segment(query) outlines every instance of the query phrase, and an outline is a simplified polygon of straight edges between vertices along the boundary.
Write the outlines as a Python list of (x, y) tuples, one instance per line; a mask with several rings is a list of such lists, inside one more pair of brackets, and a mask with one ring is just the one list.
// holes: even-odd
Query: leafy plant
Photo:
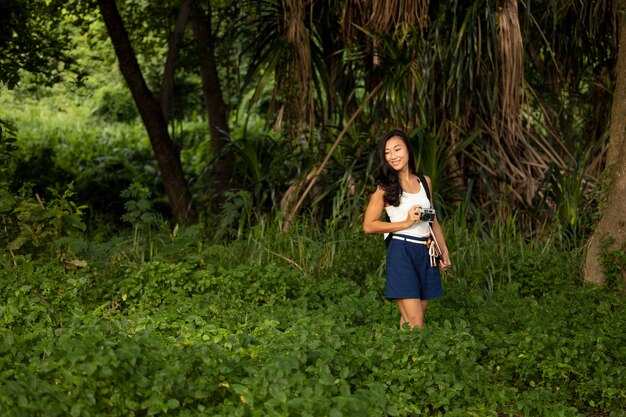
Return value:
[(542, 182), (538, 188), (537, 198), (538, 204), (535, 205), (536, 217), (543, 216), (554, 218), (553, 222), (562, 229), (562, 241), (568, 243), (570, 247), (577, 247), (582, 245), (591, 233), (594, 215), (598, 205), (594, 199), (594, 194), (589, 192), (590, 186), (590, 180), (585, 173), (586, 169), (584, 162), (580, 161), (569, 170), (561, 170), (554, 163), (548, 169)]
[[(71, 187), (60, 194), (55, 190), (51, 190), (53, 198), (46, 202), (36, 194), (33, 197), (28, 189), (23, 189), (18, 197), (6, 192), (2, 199), (3, 203), (0, 210), (4, 214), (3, 223), (6, 242), (5, 247), (13, 257), (18, 253), (26, 253), (33, 255), (40, 253), (53, 252), (62, 260), (73, 257), (77, 252), (84, 247), (84, 242), (80, 240), (81, 234), (86, 230), (86, 226), (82, 219), (87, 205), (77, 205), (73, 200), (74, 193)], [(74, 241), (70, 238), (79, 238)]]
[(16, 131), (14, 126), (0, 119), (0, 190), (4, 190), (7, 186), (10, 178), (13, 160), (12, 155), (17, 150), (16, 141)]
[(237, 237), (241, 238), (246, 230), (252, 225), (252, 221), (254, 217), (253, 201), (251, 193), (245, 190), (225, 192), (226, 200), (217, 221), (215, 237), (218, 241), (226, 237), (233, 238)]
[(165, 221), (152, 209), (151, 194), (150, 190), (146, 187), (138, 183), (134, 182), (126, 190), (122, 191), (121, 195), (126, 201), (124, 205), (126, 212), (122, 217), (122, 220), (130, 224), (133, 228), (132, 247), (133, 254), (142, 262), (153, 257), (154, 253), (154, 243), (153, 239), (156, 231), (162, 229), (165, 225)]

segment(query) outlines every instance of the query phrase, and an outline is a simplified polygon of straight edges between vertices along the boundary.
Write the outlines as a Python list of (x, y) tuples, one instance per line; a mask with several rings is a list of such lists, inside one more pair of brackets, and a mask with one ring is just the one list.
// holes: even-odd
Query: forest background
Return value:
[[(0, 1), (0, 214), (2, 325), (0, 341), (0, 409), (3, 415), (505, 415), (626, 416), (626, 359), (624, 293), (626, 278), (625, 142), (626, 108), (626, 34), (621, 1), (515, 1), (423, 2), (342, 0), (310, 1), (58, 1)], [(399, 332), (395, 307), (384, 300), (384, 245), (380, 236), (364, 236), (361, 217), (373, 186), (376, 140), (391, 127), (408, 131), (416, 148), (419, 169), (432, 178), (435, 201), (452, 255), (453, 269), (445, 276), (446, 296), (430, 307), (426, 331)]]

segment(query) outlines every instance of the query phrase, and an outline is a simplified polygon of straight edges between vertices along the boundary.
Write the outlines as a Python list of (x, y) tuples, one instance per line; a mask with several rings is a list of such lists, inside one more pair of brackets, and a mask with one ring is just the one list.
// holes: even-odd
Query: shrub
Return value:
[(115, 122), (128, 123), (133, 121), (137, 118), (138, 114), (135, 104), (128, 90), (123, 85), (116, 85), (112, 86), (106, 86), (97, 90), (95, 94), (95, 102), (92, 114), (107, 123), (117, 123)]

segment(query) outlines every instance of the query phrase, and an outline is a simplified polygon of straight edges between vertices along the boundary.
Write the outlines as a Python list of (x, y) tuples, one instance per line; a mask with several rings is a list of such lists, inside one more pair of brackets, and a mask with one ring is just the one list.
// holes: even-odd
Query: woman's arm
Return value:
[(380, 220), (383, 214), (385, 205), (383, 197), (384, 196), (384, 192), (379, 186), (371, 196), (367, 206), (364, 217), (363, 228), (365, 233), (387, 233), (394, 232), (408, 228), (413, 224), (419, 221), (419, 214), (414, 210), (409, 210), (406, 220), (399, 222), (389, 222)]

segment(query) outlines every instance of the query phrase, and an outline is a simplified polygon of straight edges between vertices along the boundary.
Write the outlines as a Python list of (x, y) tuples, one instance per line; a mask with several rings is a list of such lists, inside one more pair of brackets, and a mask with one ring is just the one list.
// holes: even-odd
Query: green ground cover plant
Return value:
[[(84, 416), (172, 415), (187, 416), (421, 416), (626, 416), (626, 335), (619, 330), (626, 325), (625, 303), (618, 291), (580, 284), (578, 270), (571, 257), (522, 243), (508, 249), (487, 245), (480, 250), (470, 242), (450, 246), (459, 262), (446, 278), (446, 296), (432, 303), (424, 331), (399, 331), (396, 307), (383, 299), (383, 242), (379, 239), (339, 230), (326, 234), (300, 223), (290, 234), (279, 234), (279, 225), (266, 221), (244, 237), (227, 244), (210, 244), (199, 230), (180, 229), (161, 240), (156, 230), (150, 237), (155, 247), (150, 259), (118, 241), (94, 243), (75, 254), (85, 263), (54, 262), (47, 257), (8, 261), (6, 253), (0, 273), (1, 318), (0, 351), (0, 413), (5, 416), (61, 415)], [(451, 235), (462, 233), (450, 225)], [(489, 273), (497, 285), (489, 284)]]

